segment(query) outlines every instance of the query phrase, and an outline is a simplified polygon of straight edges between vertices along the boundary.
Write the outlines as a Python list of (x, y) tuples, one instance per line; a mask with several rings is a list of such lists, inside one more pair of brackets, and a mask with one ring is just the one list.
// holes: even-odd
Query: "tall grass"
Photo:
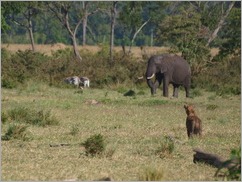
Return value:
[(38, 110), (28, 109), (30, 108), (19, 106), (21, 107), (17, 107), (8, 111), (8, 117), (10, 121), (8, 122), (16, 122), (30, 124), (39, 126), (56, 125), (59, 123), (57, 119), (53, 116), (51, 116), (51, 112), (50, 111)]
[(8, 128), (6, 133), (0, 138), (3, 140), (8, 140), (6, 141), (13, 139), (17, 139), (21, 140), (26, 141), (31, 139), (31, 137), (28, 131), (27, 130), (28, 126), (26, 125), (22, 125), (13, 123), (11, 124), (10, 124)]

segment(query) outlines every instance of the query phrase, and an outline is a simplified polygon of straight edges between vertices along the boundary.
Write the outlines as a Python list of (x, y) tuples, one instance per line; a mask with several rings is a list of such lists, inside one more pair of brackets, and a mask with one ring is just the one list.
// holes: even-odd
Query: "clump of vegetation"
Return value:
[(56, 125), (60, 122), (54, 117), (52, 116), (51, 115), (50, 111), (39, 110), (34, 110), (24, 107), (17, 107), (9, 111), (8, 112), (8, 118), (12, 121), (17, 122), (30, 124), (39, 126)]
[(215, 174), (215, 176), (218, 176), (219, 174), (223, 176), (224, 180), (229, 181), (235, 180), (237, 181), (241, 181), (241, 148), (237, 149), (235, 149), (231, 150), (231, 154), (230, 159), (224, 162), (222, 166), (227, 166), (229, 164), (232, 166), (228, 168), (230, 169), (223, 170), (223, 167), (218, 169)]
[(140, 101), (140, 105), (144, 106), (148, 106), (163, 105), (168, 103), (168, 101), (166, 100), (160, 100), (157, 99), (153, 100), (149, 100), (141, 102)]
[(207, 89), (205, 90), (216, 92), (216, 95), (222, 96), (225, 95), (240, 95), (241, 93), (241, 77), (240, 79), (241, 71), (241, 57), (239, 56), (232, 56), (228, 57), (221, 58), (214, 63), (216, 64), (210, 66), (198, 76), (194, 76), (193, 78), (193, 82), (196, 87)]
[(30, 139), (29, 133), (27, 131), (28, 126), (27, 125), (11, 124), (8, 128), (6, 133), (0, 138), (3, 140), (8, 140), (6, 141), (13, 139), (17, 139), (25, 141)]
[(175, 148), (174, 141), (172, 141), (169, 137), (165, 137), (156, 151), (156, 154), (159, 155), (160, 158), (164, 158), (170, 156), (173, 152)]
[(196, 89), (192, 89), (192, 94), (191, 92), (192, 97), (195, 97), (202, 96), (202, 94), (199, 88), (194, 88)]
[(79, 130), (78, 125), (72, 125), (71, 129), (70, 130), (70, 134), (74, 136), (78, 134)]
[(6, 112), (1, 112), (1, 121), (3, 124), (7, 122), (8, 116), (4, 113)]
[(206, 109), (209, 110), (214, 110), (218, 108), (218, 106), (213, 104), (209, 104), (211, 105), (207, 105)]
[(159, 169), (151, 168), (146, 168), (144, 172), (145, 173), (142, 173), (139, 177), (139, 181), (162, 181), (164, 177), (164, 173), (163, 170)]
[(135, 96), (136, 95), (135, 91), (131, 90), (127, 91), (125, 94), (124, 92), (124, 96)]
[(104, 138), (103, 135), (99, 134), (95, 134), (90, 137), (84, 142), (81, 145), (85, 147), (87, 157), (88, 156), (96, 156), (102, 154), (104, 152), (105, 148)]

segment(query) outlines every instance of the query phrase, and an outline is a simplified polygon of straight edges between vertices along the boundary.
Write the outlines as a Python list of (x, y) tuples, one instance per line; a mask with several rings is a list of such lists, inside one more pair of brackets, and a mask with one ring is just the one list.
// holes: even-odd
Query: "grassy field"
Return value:
[[(185, 93), (181, 89), (178, 99), (163, 98), (160, 89), (155, 97), (151, 97), (148, 87), (141, 90), (132, 88), (137, 94), (131, 97), (126, 97), (120, 92), (107, 89), (84, 89), (83, 92), (74, 88), (60, 88), (50, 87), (46, 84), (29, 82), (29, 84), (17, 89), (2, 89), (2, 113), (7, 113), (17, 107), (25, 107), (38, 110), (50, 110), (52, 115), (59, 121), (59, 125), (49, 126), (28, 125), (27, 129), (31, 139), (25, 141), (17, 139), (2, 142), (2, 180), (50, 180), (92, 180), (109, 177), (116, 181), (123, 180), (142, 180), (144, 175), (149, 171), (156, 170), (161, 176), (158, 180), (207, 181), (213, 181), (216, 168), (203, 164), (193, 164), (193, 148), (199, 148), (207, 152), (219, 154), (226, 159), (230, 157), (230, 150), (239, 147), (241, 142), (241, 120), (240, 96), (219, 97), (214, 93), (202, 91), (200, 95), (193, 98), (185, 98)], [(183, 106), (185, 103), (194, 104), (197, 114), (203, 122), (203, 137), (188, 140), (186, 132), (185, 122), (186, 116)], [(105, 137), (107, 155), (96, 157), (85, 156), (85, 148), (79, 145), (93, 134), (100, 134)], [(174, 151), (169, 155), (161, 157), (158, 152), (166, 136), (174, 138)], [(2, 126), (2, 135), (6, 133), (10, 123), (6, 122)], [(67, 143), (69, 146), (49, 147), (51, 145)]]

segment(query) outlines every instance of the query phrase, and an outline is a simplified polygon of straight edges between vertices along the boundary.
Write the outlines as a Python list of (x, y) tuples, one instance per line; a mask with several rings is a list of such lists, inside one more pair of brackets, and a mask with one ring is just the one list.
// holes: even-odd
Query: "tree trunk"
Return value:
[(68, 12), (65, 16), (65, 27), (66, 27), (68, 31), (70, 36), (71, 36), (73, 48), (74, 49), (74, 53), (76, 57), (78, 60), (79, 61), (81, 62), (82, 60), (82, 58), (79, 53), (76, 40), (76, 33), (78, 28), (81, 23), (81, 20), (78, 22), (75, 28), (74, 32), (71, 30), (68, 19)]
[(31, 18), (31, 13), (29, 9), (28, 14), (28, 27), (27, 28), (29, 33), (32, 49), (32, 51), (35, 52), (35, 46), (33, 34), (33, 30)]
[[(35, 52), (35, 46), (33, 34), (32, 27), (31, 25), (28, 29), (29, 34), (31, 42), (32, 51)], [(31, 21), (30, 22), (31, 24)]]
[(72, 42), (74, 53), (76, 57), (78, 60), (79, 61), (81, 62), (82, 60), (82, 56), (81, 58), (80, 54), (78, 50), (78, 47), (76, 42), (76, 38), (74, 34), (72, 37)]
[(110, 62), (113, 62), (113, 55), (114, 39), (114, 30), (116, 19), (117, 10), (116, 7), (118, 2), (116, 1), (112, 3), (114, 4), (113, 5), (111, 9), (111, 25), (110, 40)]
[(83, 38), (82, 45), (85, 46), (86, 44), (86, 37), (87, 23), (87, 18), (86, 13), (83, 18), (83, 23), (82, 21), (83, 25)]
[(149, 21), (150, 19), (147, 20), (147, 21), (142, 24), (140, 28), (136, 31), (133, 37), (129, 48), (129, 53), (128, 51), (129, 55), (131, 53), (131, 49), (133, 45), (133, 43), (135, 39), (138, 34), (142, 29)]
[(209, 46), (212, 41), (216, 38), (219, 31), (222, 27), (224, 24), (225, 20), (228, 16), (235, 3), (236, 2), (232, 1), (229, 6), (229, 7), (225, 13), (225, 14), (221, 16), (223, 17), (221, 17), (217, 27), (211, 35), (206, 45), (207, 46)]
[(82, 45), (85, 46), (86, 44), (86, 36), (87, 22), (88, 15), (87, 10), (87, 4), (85, 3), (89, 3), (84, 1), (82, 2), (83, 4), (83, 18), (82, 22), (83, 36)]

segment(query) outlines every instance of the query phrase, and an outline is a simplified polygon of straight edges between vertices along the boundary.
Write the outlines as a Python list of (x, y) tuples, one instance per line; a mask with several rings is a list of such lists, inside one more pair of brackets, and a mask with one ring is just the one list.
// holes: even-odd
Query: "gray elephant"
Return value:
[[(162, 54), (160, 55), (156, 55), (151, 57), (148, 62), (146, 73), (146, 78), (148, 86), (151, 88), (151, 93), (153, 96), (156, 92), (156, 90), (163, 80), (163, 96), (168, 97), (168, 87), (170, 83), (173, 84), (174, 91), (173, 92), (173, 97), (178, 97), (178, 89), (180, 85), (184, 85), (186, 93), (186, 97), (189, 97), (189, 93), (191, 81), (191, 70), (189, 65), (186, 60), (179, 56), (170, 54)], [(152, 81), (152, 79), (155, 75), (155, 82)]]

